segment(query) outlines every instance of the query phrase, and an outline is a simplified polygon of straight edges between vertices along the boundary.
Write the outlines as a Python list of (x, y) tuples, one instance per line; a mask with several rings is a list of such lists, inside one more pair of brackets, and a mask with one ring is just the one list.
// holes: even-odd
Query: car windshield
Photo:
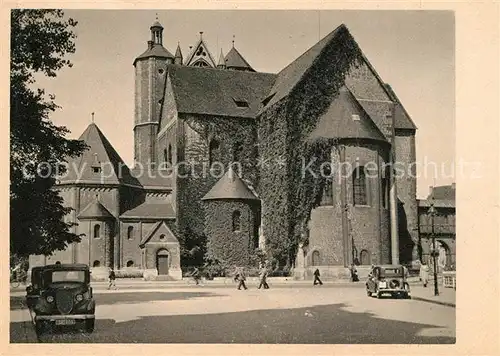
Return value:
[(66, 270), (64, 271), (51, 271), (45, 274), (44, 276), (48, 283), (67, 282), (74, 282), (85, 283), (85, 271), (81, 270)]

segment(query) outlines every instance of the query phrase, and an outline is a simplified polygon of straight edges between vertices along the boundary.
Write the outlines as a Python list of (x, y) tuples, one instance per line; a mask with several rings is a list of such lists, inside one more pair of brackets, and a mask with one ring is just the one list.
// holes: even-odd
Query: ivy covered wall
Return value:
[[(230, 267), (235, 266), (251, 266), (257, 245), (259, 218), (260, 213), (258, 203), (234, 200), (212, 200), (203, 202), (205, 213), (205, 234), (207, 238), (207, 258), (211, 260), (217, 260), (223, 265)], [(240, 213), (237, 227), (233, 226), (233, 215), (236, 212)]]
[[(196, 115), (181, 115), (179, 119), (183, 129), (183, 134), (178, 143), (182, 145), (179, 150), (185, 163), (178, 168), (179, 172), (177, 179), (178, 228), (182, 254), (182, 265), (202, 264), (206, 239), (204, 232), (205, 222), (204, 210), (201, 199), (223, 175), (234, 161), (235, 155), (239, 157), (242, 177), (250, 186), (256, 187), (258, 183), (257, 167), (257, 132), (255, 120), (250, 119)], [(218, 141), (218, 149), (212, 149), (212, 162), (210, 162), (210, 142)]]
[[(345, 27), (340, 29), (335, 39), (325, 46), (320, 54), (292, 90), (289, 95), (269, 108), (262, 114), (259, 127), (260, 153), (263, 159), (275, 159), (283, 155), (287, 156), (284, 165), (278, 171), (265, 167), (261, 171), (261, 179), (260, 190), (263, 203), (264, 234), (266, 238), (266, 250), (283, 265), (290, 266), (294, 259), (299, 241), (304, 238), (304, 228), (309, 221), (312, 208), (318, 205), (324, 185), (324, 179), (307, 173), (302, 175), (304, 162), (316, 161), (311, 167), (312, 172), (319, 172), (321, 163), (328, 161), (331, 147), (336, 144), (337, 139), (318, 139), (313, 141), (307, 140), (308, 136), (316, 126), (320, 117), (328, 108), (333, 99), (337, 97), (349, 72), (363, 62), (361, 51)], [(272, 132), (273, 140), (267, 136)], [(269, 130), (273, 126), (274, 130)]]

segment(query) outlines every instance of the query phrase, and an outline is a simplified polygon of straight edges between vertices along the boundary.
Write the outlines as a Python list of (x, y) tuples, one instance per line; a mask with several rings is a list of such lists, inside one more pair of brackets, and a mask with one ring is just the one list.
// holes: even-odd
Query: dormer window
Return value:
[(360, 116), (356, 114), (352, 114), (352, 116), (351, 116), (353, 121), (360, 121)]
[(239, 99), (233, 98), (233, 99), (235, 103), (238, 108), (248, 108), (249, 106), (248, 102), (243, 99)]
[(101, 174), (101, 167), (99, 166), (93, 166), (92, 169), (93, 173), (99, 174), (100, 172)]

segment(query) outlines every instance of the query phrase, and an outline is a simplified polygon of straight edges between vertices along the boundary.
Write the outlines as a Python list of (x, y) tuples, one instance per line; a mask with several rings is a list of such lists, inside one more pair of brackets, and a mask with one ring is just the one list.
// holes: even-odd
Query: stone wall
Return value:
[[(258, 243), (258, 219), (259, 213), (257, 205), (248, 202), (240, 201), (219, 200), (217, 201), (204, 201), (205, 217), (205, 234), (207, 238), (207, 256), (222, 261), (227, 265), (232, 266), (247, 266), (251, 265), (253, 256)], [(233, 213), (237, 211), (240, 212), (240, 226), (238, 231), (233, 231)]]

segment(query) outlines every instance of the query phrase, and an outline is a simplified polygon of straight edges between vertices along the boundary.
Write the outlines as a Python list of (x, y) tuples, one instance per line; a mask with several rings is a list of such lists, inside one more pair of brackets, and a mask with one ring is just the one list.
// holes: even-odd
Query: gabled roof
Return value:
[[(75, 183), (117, 184), (123, 183), (124, 184), (139, 185), (138, 181), (131, 176), (129, 169), (114, 148), (95, 123), (91, 123), (78, 139), (84, 141), (90, 148), (84, 152), (78, 157), (68, 159), (68, 171), (59, 180), (60, 184)], [(101, 172), (94, 172), (92, 167), (101, 167)]]
[(236, 172), (230, 167), (224, 175), (212, 188), (202, 199), (203, 200), (233, 199), (242, 200), (259, 200), (242, 180)]
[(139, 244), (141, 247), (145, 245), (154, 235), (159, 229), (163, 227), (166, 233), (167, 232), (169, 236), (170, 234), (171, 239), (168, 239), (168, 237), (166, 242), (178, 242), (177, 238), (175, 236), (171, 230), (168, 226), (164, 221), (157, 221), (159, 222), (155, 223), (148, 233), (142, 238), (140, 243)]
[(311, 67), (315, 60), (326, 46), (330, 43), (341, 30), (347, 31), (347, 28), (342, 24), (305, 52), (299, 57), (278, 73), (276, 80), (274, 84), (268, 93), (268, 96), (274, 95), (260, 111), (264, 111), (285, 97), (289, 95), (292, 90), (299, 82), (310, 67)]
[(119, 218), (135, 218), (139, 219), (143, 218), (152, 219), (175, 219), (175, 212), (171, 203), (169, 202), (160, 202), (156, 201), (152, 202), (145, 202), (138, 206), (123, 213)]
[(389, 84), (384, 84), (391, 99), (395, 104), (395, 129), (418, 129), (414, 123), (406, 110), (395, 93), (392, 88)]
[(148, 48), (145, 52), (138, 56), (134, 61), (134, 66), (136, 62), (136, 61), (140, 59), (143, 59), (151, 57), (166, 58), (174, 59), (174, 57), (163, 45), (159, 44), (154, 44), (152, 48)]
[(87, 219), (110, 219), (114, 218), (112, 214), (97, 200), (95, 200), (88, 205), (82, 210), (78, 216), (78, 219), (82, 220)]
[[(183, 113), (251, 118), (255, 118), (256, 114), (261, 106), (261, 102), (267, 94), (275, 79), (275, 74), (229, 70), (222, 70), (214, 68), (202, 68), (171, 65), (167, 70), (170, 77), (178, 112)], [(238, 106), (236, 102), (242, 100), (247, 103), (248, 107)]]
[[(215, 67), (216, 66), (215, 61), (210, 52), (204, 40), (200, 36), (200, 38), (186, 59), (185, 64), (187, 66), (189, 66), (193, 64), (196, 60), (192, 60), (196, 57), (202, 58), (206, 62), (213, 67)], [(197, 56), (197, 54), (201, 50), (205, 55), (201, 56)]]
[(225, 64), (227, 69), (231, 69), (232, 68), (240, 70), (246, 70), (254, 72), (256, 72), (236, 49), (237, 48), (233, 47), (231, 49), (225, 57)]
[[(384, 136), (347, 87), (343, 86), (340, 90), (339, 96), (336, 97), (326, 112), (321, 117), (316, 127), (308, 138), (313, 139), (320, 137), (327, 138), (349, 138), (370, 139), (387, 142)], [(360, 120), (353, 120), (352, 114), (358, 115)]]

